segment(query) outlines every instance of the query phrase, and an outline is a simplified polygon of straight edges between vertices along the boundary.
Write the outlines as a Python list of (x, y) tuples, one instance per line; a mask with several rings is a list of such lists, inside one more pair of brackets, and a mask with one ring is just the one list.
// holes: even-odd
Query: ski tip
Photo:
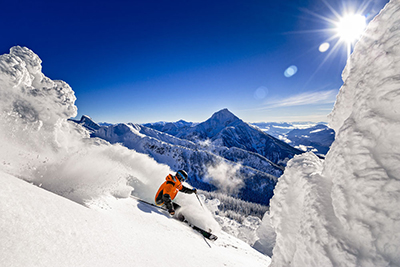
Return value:
[(209, 238), (210, 240), (215, 241), (219, 238), (218, 237), (214, 235), (211, 235)]

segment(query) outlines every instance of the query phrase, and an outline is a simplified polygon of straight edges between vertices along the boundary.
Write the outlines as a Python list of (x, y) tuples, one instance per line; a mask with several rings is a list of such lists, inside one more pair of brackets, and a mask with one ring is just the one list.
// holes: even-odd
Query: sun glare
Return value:
[[(326, 53), (322, 61), (312, 75), (309, 80), (310, 81), (328, 60), (334, 58), (332, 57), (338, 58), (340, 53), (340, 60), (344, 59), (342, 54), (345, 50), (347, 53), (347, 60), (349, 60), (357, 40), (364, 34), (367, 27), (367, 22), (376, 13), (370, 10), (372, 0), (361, 0), (357, 7), (353, 2), (357, 1), (347, 1), (341, 0), (337, 1), (321, 0), (326, 6), (332, 14), (325, 15), (308, 10), (304, 10), (328, 26), (326, 28), (315, 30), (310, 30), (309, 32), (323, 33), (323, 35), (327, 37), (319, 46), (314, 46), (313, 49), (318, 47), (318, 51), (322, 53)], [(289, 77), (292, 71), (289, 67), (285, 72), (285, 77)], [(341, 3), (339, 11), (333, 6), (337, 6), (336, 3)], [(332, 5), (328, 2), (335, 2), (335, 5)]]
[(350, 15), (343, 16), (336, 25), (336, 30), (338, 35), (341, 40), (346, 42), (349, 43), (353, 43), (361, 36), (364, 31), (366, 27), (366, 19), (363, 15), (353, 14), (348, 14)]

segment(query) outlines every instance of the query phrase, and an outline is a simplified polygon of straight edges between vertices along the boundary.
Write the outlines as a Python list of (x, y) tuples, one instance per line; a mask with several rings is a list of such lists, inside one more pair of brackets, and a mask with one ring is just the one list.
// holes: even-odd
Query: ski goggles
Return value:
[(187, 180), (186, 179), (179, 171), (177, 174), (179, 180), (183, 182)]

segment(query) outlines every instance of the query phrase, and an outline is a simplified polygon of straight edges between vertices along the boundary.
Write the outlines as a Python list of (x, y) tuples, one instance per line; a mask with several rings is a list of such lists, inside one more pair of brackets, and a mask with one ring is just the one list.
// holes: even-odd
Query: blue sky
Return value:
[[(338, 43), (338, 38), (334, 38), (334, 21), (347, 10), (361, 11), (368, 20), (372, 19), (388, 1), (384, 0), (366, 1), (356, 0), (350, 1), (300, 0), (278, 1), (195, 0), (97, 1), (24, 1), (0, 1), (0, 54), (8, 53), (10, 47), (17, 45), (26, 46), (38, 54), (43, 61), (43, 73), (52, 79), (64, 79), (73, 89), (77, 97), (78, 117), (84, 114), (99, 122), (129, 122), (140, 123), (160, 121), (203, 121), (220, 109), (227, 108), (247, 122), (290, 121), (325, 121), (334, 103), (335, 97), (342, 84), (341, 73), (347, 60), (346, 45)], [(327, 52), (319, 52), (319, 46), (326, 41), (331, 45)]]

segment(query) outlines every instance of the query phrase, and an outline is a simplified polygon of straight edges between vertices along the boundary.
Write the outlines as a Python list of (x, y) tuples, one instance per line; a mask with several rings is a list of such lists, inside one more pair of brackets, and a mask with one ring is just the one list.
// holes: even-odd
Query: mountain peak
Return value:
[(239, 118), (232, 113), (226, 108), (225, 108), (213, 114), (211, 118), (207, 121), (215, 121), (219, 123), (220, 124), (224, 124), (222, 125), (226, 126), (237, 120), (241, 120)]
[(81, 125), (82, 125), (89, 130), (92, 131), (98, 130), (100, 127), (100, 125), (95, 122), (94, 122), (92, 118), (86, 115), (82, 115), (80, 120), (69, 119), (69, 120)]
[(213, 115), (220, 114), (222, 114), (230, 116), (235, 116), (233, 113), (226, 108), (222, 109), (214, 113)]

